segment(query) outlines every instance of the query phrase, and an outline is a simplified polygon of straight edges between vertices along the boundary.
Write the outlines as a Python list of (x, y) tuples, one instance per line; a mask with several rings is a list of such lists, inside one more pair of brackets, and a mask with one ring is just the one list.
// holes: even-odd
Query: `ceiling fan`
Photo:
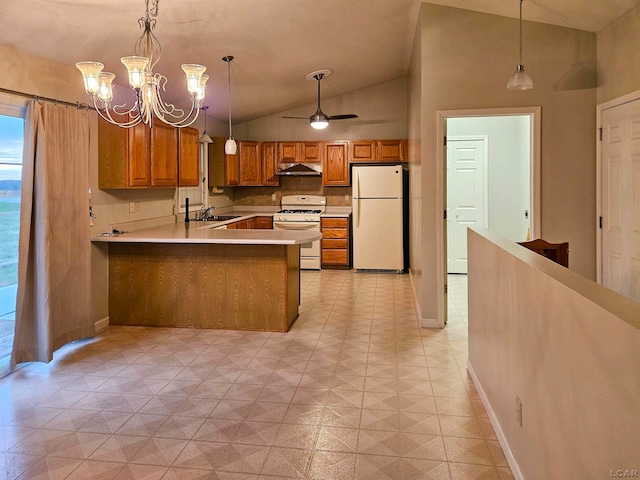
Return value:
[(317, 80), (318, 90), (317, 111), (309, 117), (284, 116), (281, 118), (302, 119), (306, 120), (308, 118), (312, 127), (316, 129), (323, 129), (327, 127), (330, 120), (338, 120), (359, 118), (354, 114), (346, 114), (329, 116), (323, 113), (320, 106), (321, 94), (321, 88), (320, 84), (322, 79), (332, 74), (334, 72), (330, 69), (326, 68), (311, 72), (304, 76), (306, 80)]

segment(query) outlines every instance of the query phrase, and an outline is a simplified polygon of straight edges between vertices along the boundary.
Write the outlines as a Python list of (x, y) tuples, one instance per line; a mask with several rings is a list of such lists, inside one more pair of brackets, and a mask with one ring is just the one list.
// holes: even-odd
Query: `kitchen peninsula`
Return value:
[(173, 223), (115, 235), (93, 237), (92, 242), (109, 242), (109, 324), (117, 325), (184, 327), (253, 330), (287, 332), (297, 317), (300, 296), (299, 255), (300, 245), (320, 239), (320, 232), (263, 230), (231, 230), (217, 229), (215, 224)]

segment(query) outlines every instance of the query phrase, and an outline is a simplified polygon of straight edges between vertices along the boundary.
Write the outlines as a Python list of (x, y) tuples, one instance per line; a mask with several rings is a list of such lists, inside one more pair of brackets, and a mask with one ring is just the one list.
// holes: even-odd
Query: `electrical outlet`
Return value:
[(516, 419), (519, 426), (522, 427), (522, 413), (523, 415), (522, 408), (522, 402), (518, 396), (516, 396)]
[(134, 202), (134, 212), (140, 212), (141, 208), (141, 203), (139, 202)]
[(272, 193), (271, 199), (272, 201), (276, 201), (277, 199), (277, 195), (276, 193)]
[(350, 196), (349, 194), (345, 194), (344, 199), (346, 200), (344, 201), (348, 201), (350, 200)]
[(135, 203), (134, 201), (130, 201), (129, 204), (129, 213), (134, 213), (135, 209)]

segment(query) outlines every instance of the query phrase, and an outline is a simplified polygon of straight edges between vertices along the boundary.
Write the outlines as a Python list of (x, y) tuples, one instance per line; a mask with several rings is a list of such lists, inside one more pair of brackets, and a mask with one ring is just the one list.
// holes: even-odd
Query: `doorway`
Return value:
[(466, 232), (468, 227), (484, 227), (516, 243), (540, 236), (540, 107), (517, 108), (448, 111), (438, 112), (438, 127), (444, 140), (442, 149), (438, 150), (439, 164), (437, 184), (442, 189), (438, 196), (445, 214), (438, 234), (439, 284), (442, 288), (438, 309), (439, 318), (447, 322), (447, 300), (448, 274), (466, 275)]

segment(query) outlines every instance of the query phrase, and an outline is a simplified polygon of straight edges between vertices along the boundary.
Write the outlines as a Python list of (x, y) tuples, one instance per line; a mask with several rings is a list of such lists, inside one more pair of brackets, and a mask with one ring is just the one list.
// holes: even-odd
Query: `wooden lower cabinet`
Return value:
[(350, 217), (321, 217), (321, 224), (322, 237), (321, 244), (321, 262), (322, 268), (350, 268)]
[(234, 222), (227, 224), (227, 229), (273, 229), (273, 216), (256, 216), (251, 218)]
[(253, 223), (251, 228), (258, 229), (273, 229), (273, 216), (257, 216), (252, 219)]

